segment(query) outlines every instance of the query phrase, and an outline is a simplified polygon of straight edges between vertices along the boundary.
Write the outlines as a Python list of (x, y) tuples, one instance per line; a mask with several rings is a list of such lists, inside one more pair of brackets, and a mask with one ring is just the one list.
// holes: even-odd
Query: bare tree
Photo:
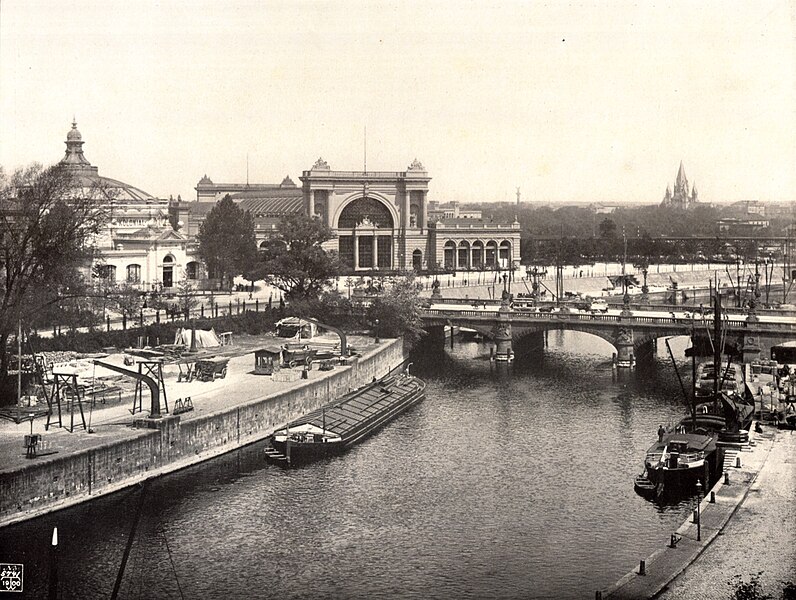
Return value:
[(0, 168), (0, 379), (7, 375), (8, 359), (5, 346), (20, 320), (31, 321), (45, 308), (61, 301), (68, 295), (76, 295), (74, 288), (70, 294), (65, 293), (65, 285), (74, 284), (76, 270), (87, 266), (91, 256), (90, 250), (106, 219), (107, 194), (101, 190), (99, 181), (76, 177), (67, 169), (58, 166), (45, 168), (39, 165), (34, 165), (16, 171), (9, 176)]

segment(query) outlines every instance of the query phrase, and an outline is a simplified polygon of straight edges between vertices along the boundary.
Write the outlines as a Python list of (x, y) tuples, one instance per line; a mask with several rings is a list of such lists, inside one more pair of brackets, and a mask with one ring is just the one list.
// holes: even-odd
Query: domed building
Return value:
[(69, 170), (86, 195), (96, 198), (108, 215), (106, 228), (95, 241), (97, 253), (93, 267), (109, 283), (126, 283), (136, 286), (143, 291), (168, 291), (174, 289), (180, 281), (186, 278), (194, 280), (203, 278), (203, 269), (186, 236), (172, 228), (169, 222), (169, 199), (160, 199), (130, 184), (99, 175), (98, 167), (92, 165), (84, 155), (82, 136), (74, 121), (66, 139), (66, 154), (57, 166)]

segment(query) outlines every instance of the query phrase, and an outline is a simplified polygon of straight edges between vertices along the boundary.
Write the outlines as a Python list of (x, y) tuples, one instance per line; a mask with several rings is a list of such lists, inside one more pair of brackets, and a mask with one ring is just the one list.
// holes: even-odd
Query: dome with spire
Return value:
[(108, 199), (116, 203), (125, 202), (148, 202), (156, 200), (153, 196), (135, 187), (120, 181), (98, 175), (98, 167), (92, 165), (84, 155), (82, 147), (84, 143), (75, 120), (73, 120), (71, 129), (67, 134), (65, 155), (57, 166), (69, 170), (76, 179), (78, 184), (88, 192), (89, 190), (98, 191)]
[(73, 120), (72, 125), (72, 129), (68, 132), (67, 137), (67, 141), (82, 141), (82, 137), (80, 133), (77, 129), (76, 122), (77, 121)]

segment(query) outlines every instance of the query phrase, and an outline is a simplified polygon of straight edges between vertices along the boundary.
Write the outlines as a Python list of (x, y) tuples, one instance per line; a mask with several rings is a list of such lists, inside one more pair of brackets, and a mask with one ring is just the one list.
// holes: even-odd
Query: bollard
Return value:
[(729, 478), (729, 474), (726, 470), (724, 473), (724, 483), (725, 485), (729, 485), (730, 481)]
[(645, 560), (641, 560), (639, 565), (639, 569), (638, 574), (642, 576), (646, 575), (646, 569)]
[(677, 534), (671, 534), (670, 544), (669, 548), (676, 548), (679, 540)]
[(736, 463), (735, 467), (737, 468), (741, 468), (741, 458), (740, 456), (736, 456)]
[(710, 494), (710, 498), (709, 502), (711, 503), (715, 503), (715, 491), (711, 491)]

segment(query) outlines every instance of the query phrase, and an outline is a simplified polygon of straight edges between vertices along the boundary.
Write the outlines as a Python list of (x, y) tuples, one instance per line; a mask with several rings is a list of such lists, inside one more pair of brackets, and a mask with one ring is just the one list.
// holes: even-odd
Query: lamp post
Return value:
[(376, 344), (380, 343), (379, 334), (379, 319), (375, 319), (374, 341)]
[(739, 253), (738, 255), (736, 251), (736, 301), (738, 309), (742, 306), (741, 296), (740, 277), (740, 269), (743, 264), (743, 260), (741, 259)]
[(703, 486), (700, 480), (697, 480), (696, 486), (697, 488), (697, 504), (696, 513), (697, 535), (697, 541), (701, 541), (701, 506)]

